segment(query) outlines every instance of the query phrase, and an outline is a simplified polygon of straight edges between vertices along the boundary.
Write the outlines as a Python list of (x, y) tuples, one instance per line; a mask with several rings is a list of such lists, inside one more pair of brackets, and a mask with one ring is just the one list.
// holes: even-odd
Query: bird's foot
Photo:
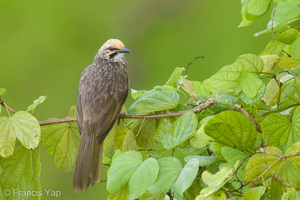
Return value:
[(118, 117), (118, 126), (120, 124), (121, 120), (124, 120), (123, 116), (127, 113), (124, 112), (121, 112)]

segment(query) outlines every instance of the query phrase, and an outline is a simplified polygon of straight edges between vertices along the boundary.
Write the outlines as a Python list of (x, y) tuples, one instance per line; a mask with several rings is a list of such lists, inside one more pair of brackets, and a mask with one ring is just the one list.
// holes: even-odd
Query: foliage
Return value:
[[(185, 68), (176, 67), (165, 85), (156, 86), (151, 90), (132, 90), (131, 95), (135, 101), (128, 110), (128, 114), (140, 115), (140, 119), (126, 118), (116, 125), (104, 141), (104, 163), (109, 165), (107, 185), (108, 199), (195, 199), (199, 200), (218, 199), (297, 199), (300, 194), (300, 82), (300, 11), (300, 0), (242, 0), (242, 20), (240, 27), (248, 26), (273, 9), (268, 28), (256, 34), (272, 33), (273, 38), (259, 56), (250, 53), (238, 56), (232, 64), (223, 67), (216, 73), (202, 82), (189, 80)], [(79, 137), (76, 122), (54, 123), (40, 128), (38, 120), (33, 116), (37, 108), (47, 97), (41, 96), (30, 105), (26, 111), (15, 111), (10, 108), (0, 99), (0, 104), (7, 109), (8, 116), (0, 116), (0, 162), (2, 170), (0, 182), (5, 199), (19, 199), (6, 191), (17, 187), (21, 191), (38, 191), (41, 187), (39, 180), (41, 165), (38, 146), (43, 145), (58, 169), (64, 172), (71, 172), (75, 161)], [(71, 107), (69, 117), (76, 117), (75, 107)], [(40, 199), (40, 195), (33, 195), (27, 198)], [(0, 87), (0, 97), (7, 91)]]

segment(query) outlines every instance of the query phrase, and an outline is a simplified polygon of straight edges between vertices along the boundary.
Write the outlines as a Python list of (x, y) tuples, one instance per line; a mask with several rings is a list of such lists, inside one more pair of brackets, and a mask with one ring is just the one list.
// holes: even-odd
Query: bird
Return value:
[(130, 53), (130, 52), (119, 39), (108, 39), (101, 47), (95, 57), (93, 63), (85, 68), (81, 74), (78, 91), (77, 108), (77, 119), (78, 129), (80, 133), (80, 138), (76, 160), (73, 173), (73, 186), (75, 191), (78, 192), (83, 191), (92, 186), (97, 182), (101, 181), (102, 156), (103, 142), (117, 120), (128, 94), (128, 84), (127, 63), (124, 57), (124, 53)]

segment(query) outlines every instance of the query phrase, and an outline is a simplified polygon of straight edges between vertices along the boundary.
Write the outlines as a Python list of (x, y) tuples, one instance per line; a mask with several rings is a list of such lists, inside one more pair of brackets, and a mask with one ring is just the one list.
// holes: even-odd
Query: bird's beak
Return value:
[(131, 53), (129, 49), (125, 48), (123, 48), (117, 51), (119, 53)]

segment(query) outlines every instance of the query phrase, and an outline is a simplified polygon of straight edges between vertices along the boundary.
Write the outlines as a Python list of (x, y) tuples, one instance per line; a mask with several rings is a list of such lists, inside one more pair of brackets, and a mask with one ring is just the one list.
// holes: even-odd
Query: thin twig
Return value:
[(204, 58), (204, 56), (198, 56), (196, 57), (187, 64), (185, 68), (186, 70), (185, 74), (187, 75), (188, 73), (188, 67), (196, 60), (200, 58)]
[(67, 118), (58, 119), (54, 120), (42, 121), (39, 122), (40, 126), (55, 124), (62, 123), (72, 122), (76, 122), (77, 120), (76, 118), (66, 117)]
[(142, 115), (138, 114), (126, 114), (122, 116), (122, 118), (126, 118), (143, 119), (147, 119), (160, 118), (176, 116), (180, 116), (184, 114), (189, 112), (193, 112), (195, 113), (200, 112), (206, 109), (216, 103), (218, 103), (220, 102), (216, 99), (212, 98), (208, 98), (204, 103), (199, 105), (196, 107), (192, 109), (182, 111), (165, 113), (157, 114)]
[(8, 110), (13, 113), (16, 113), (16, 111), (7, 105), (4, 101), (0, 99), (0, 105), (7, 109)]
[[(264, 164), (262, 167), (266, 167), (266, 170), (261, 173), (260, 175), (255, 178), (251, 180), (247, 181), (247, 185), (248, 184), (251, 182), (256, 181), (263, 178), (263, 176), (268, 172), (272, 170), (270, 169), (274, 166), (280, 161), (290, 157), (300, 156), (300, 153), (294, 153), (296, 154), (287, 155), (281, 156), (283, 155), (274, 155), (278, 157), (271, 165)], [(271, 153), (269, 152), (260, 152), (265, 154), (269, 154)], [(273, 153), (271, 154), (272, 156), (273, 154)], [(266, 158), (265, 159), (266, 161)]]
[(167, 194), (170, 200), (174, 200), (171, 190), (170, 190), (165, 194)]
[(271, 21), (271, 25), (272, 37), (274, 38), (275, 37), (274, 28), (274, 20), (277, 7), (277, 2), (276, 4), (275, 2), (274, 7), (272, 14)]
[(231, 107), (233, 107), (237, 109), (251, 121), (255, 126), (257, 131), (261, 133), (262, 131), (261, 127), (254, 119), (247, 111), (244, 107), (243, 109), (243, 106), (239, 104), (235, 104)]
[(279, 108), (275, 110), (267, 111), (263, 113), (260, 114), (259, 117), (264, 117), (269, 114), (274, 113), (276, 113), (281, 112), (286, 110), (300, 105), (300, 103), (296, 103), (298, 104), (293, 104), (288, 106)]

